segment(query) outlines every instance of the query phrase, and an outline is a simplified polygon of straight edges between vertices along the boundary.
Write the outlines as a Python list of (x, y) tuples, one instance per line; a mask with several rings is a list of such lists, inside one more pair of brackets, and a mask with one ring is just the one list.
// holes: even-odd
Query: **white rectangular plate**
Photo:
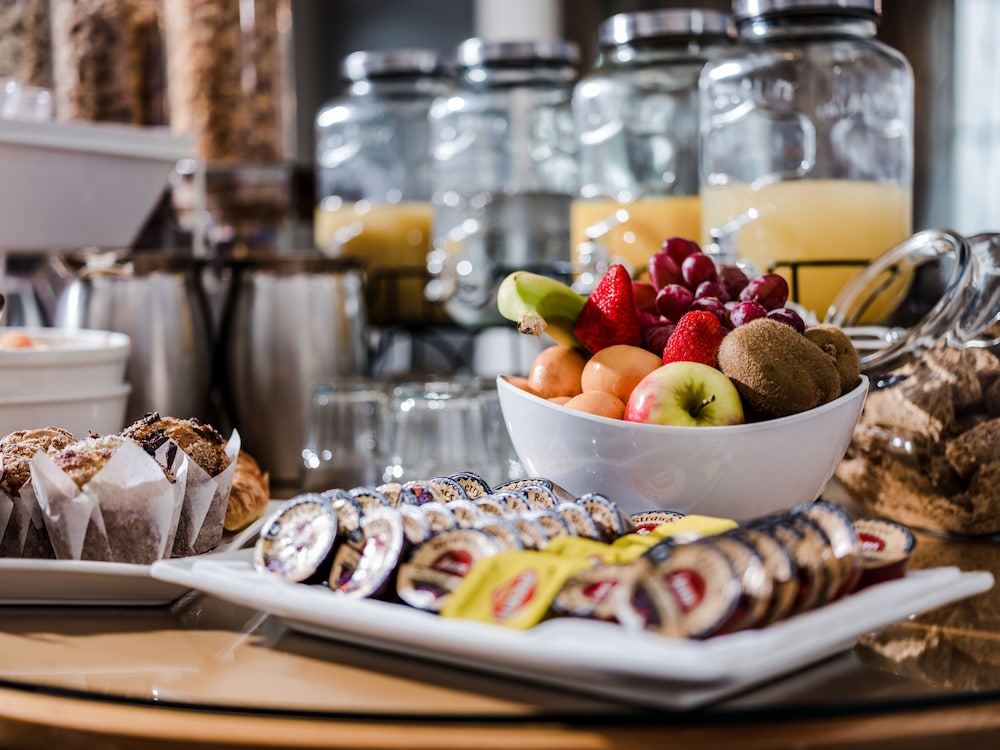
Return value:
[[(190, 590), (190, 586), (172, 583), (151, 577), (151, 565), (90, 561), (0, 558), (0, 605), (159, 606), (171, 603)], [(238, 549), (256, 537), (264, 519), (260, 519), (235, 535), (226, 535), (217, 550), (188, 559), (200, 559), (226, 551)], [(269, 511), (279, 503), (272, 501)]]
[(342, 597), (323, 587), (295, 584), (253, 571), (249, 549), (204, 557), (159, 561), (152, 566), (152, 577), (180, 586), (186, 586), (238, 604), (281, 616), (293, 629), (331, 639), (521, 678), (641, 705), (680, 708), (701, 705), (820, 660), (851, 647), (860, 635), (992, 588), (993, 576), (986, 572), (963, 572), (953, 567), (911, 572), (905, 578), (871, 587), (838, 601), (760, 630), (747, 631), (700, 641), (668, 638), (607, 623), (570, 618), (553, 619), (524, 631), (470, 621), (444, 618), (399, 604)]

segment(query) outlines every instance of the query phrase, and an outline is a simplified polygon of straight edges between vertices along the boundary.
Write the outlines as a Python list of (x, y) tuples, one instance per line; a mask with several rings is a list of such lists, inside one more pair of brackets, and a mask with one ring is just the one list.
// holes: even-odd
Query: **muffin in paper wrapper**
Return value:
[(46, 557), (51, 559), (54, 555), (46, 533), (34, 489), (27, 481), (14, 496), (0, 491), (0, 557)]
[[(224, 533), (224, 521), (241, 443), (239, 433), (235, 429), (226, 444), (224, 450), (230, 461), (226, 469), (212, 477), (193, 460), (188, 457), (187, 480), (184, 499), (184, 511), (181, 515), (173, 545), (172, 553), (173, 557), (183, 557), (207, 552), (217, 547)], [(168, 439), (157, 449), (156, 459), (167, 466), (166, 461), (172, 454), (183, 454), (183, 450), (172, 440)]]
[(100, 470), (81, 488), (46, 454), (39, 452), (31, 459), (31, 482), (48, 536), (57, 559), (111, 561), (146, 565), (170, 555), (183, 504), (189, 464), (187, 457), (179, 452), (169, 467), (174, 480), (168, 479), (159, 463), (134, 443), (126, 441), (118, 447)]
[[(19, 556), (23, 543), (17, 545), (15, 541), (18, 534), (18, 529), (12, 521), (14, 516), (16, 499), (0, 491), (0, 557)], [(16, 545), (16, 553), (7, 552), (8, 543), (12, 548)], [(2, 465), (0, 465), (0, 474), (2, 474)], [(10, 528), (10, 534), (7, 533)]]

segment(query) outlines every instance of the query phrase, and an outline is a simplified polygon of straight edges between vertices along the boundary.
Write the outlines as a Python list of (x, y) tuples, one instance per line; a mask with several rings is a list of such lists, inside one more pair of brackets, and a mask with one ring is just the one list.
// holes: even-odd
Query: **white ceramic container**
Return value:
[(0, 348), (0, 400), (18, 397), (39, 397), (49, 394), (67, 395), (80, 392), (91, 392), (123, 384), (131, 345), (130, 336), (117, 332), (87, 329), (74, 331), (43, 327), (36, 328), (15, 327), (0, 329), (0, 337), (7, 334), (24, 334), (35, 344), (29, 348)]
[(126, 408), (130, 387), (128, 383), (119, 384), (94, 390), (26, 396), (0, 396), (0, 438), (16, 430), (34, 429), (52, 426), (61, 427), (81, 439), (92, 433), (103, 435), (117, 433), (123, 429)]

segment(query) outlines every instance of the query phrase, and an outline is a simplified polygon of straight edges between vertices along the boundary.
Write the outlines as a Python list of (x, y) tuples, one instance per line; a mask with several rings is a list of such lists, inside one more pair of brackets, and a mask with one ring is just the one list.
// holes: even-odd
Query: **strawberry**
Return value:
[(622, 264), (612, 264), (589, 296), (574, 324), (574, 333), (585, 349), (592, 354), (608, 346), (619, 344), (641, 346), (642, 340), (639, 313), (634, 304), (632, 280), (627, 269)]
[(718, 351), (726, 331), (722, 326), (717, 316), (710, 312), (695, 309), (686, 313), (679, 319), (663, 350), (662, 359), (665, 364), (677, 361), (691, 361), (717, 367), (718, 363)]

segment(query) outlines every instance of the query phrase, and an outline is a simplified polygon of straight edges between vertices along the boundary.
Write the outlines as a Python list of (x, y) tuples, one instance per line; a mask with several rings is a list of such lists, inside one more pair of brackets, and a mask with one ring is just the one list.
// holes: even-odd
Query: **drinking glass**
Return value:
[(475, 472), (486, 478), (491, 473), (484, 414), (476, 379), (450, 377), (446, 379), (401, 382), (393, 389), (391, 401), (391, 448), (383, 477), (385, 481), (401, 482), (469, 471)]
[(389, 393), (386, 385), (378, 381), (362, 378), (346, 378), (319, 384), (312, 388), (306, 419), (306, 431), (302, 452), (301, 491), (306, 492), (381, 484), (386, 458)]

